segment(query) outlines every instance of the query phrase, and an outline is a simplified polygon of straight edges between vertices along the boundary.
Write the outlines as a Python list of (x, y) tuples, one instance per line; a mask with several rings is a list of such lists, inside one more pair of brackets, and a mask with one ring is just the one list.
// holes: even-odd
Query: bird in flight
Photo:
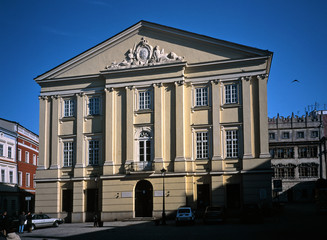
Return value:
[(292, 81), (292, 83), (296, 82), (300, 83), (300, 81), (295, 79), (295, 80)]

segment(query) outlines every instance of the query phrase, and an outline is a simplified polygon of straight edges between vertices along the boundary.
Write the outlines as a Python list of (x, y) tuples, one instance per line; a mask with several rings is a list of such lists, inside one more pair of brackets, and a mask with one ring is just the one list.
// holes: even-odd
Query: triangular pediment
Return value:
[(108, 71), (117, 69), (136, 68), (178, 62), (185, 62), (189, 65), (210, 62), (214, 62), (254, 58), (271, 55), (271, 52), (241, 45), (185, 31), (152, 23), (144, 21), (140, 22), (127, 29), (77, 56), (35, 78), (36, 82), (48, 79), (63, 78), (78, 76), (86, 76), (99, 74), (103, 71)]

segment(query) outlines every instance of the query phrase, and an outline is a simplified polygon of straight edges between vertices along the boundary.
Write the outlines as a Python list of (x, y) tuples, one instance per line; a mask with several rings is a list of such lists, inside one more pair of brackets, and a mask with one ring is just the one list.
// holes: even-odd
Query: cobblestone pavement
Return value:
[(31, 233), (25, 233), (20, 235), (23, 240), (58, 239), (71, 240), (84, 239), (88, 240), (97, 239), (109, 239), (113, 240), (117, 239), (121, 240), (128, 239), (143, 239), (141, 240), (151, 239), (162, 240), (160, 239), (170, 240), (174, 239), (201, 240), (208, 238), (228, 240), (229, 239), (256, 239), (265, 240), (276, 239), (280, 240), (287, 239), (313, 239), (316, 237), (321, 237), (318, 239), (327, 239), (327, 235), (325, 230), (327, 221), (327, 215), (317, 215), (313, 204), (289, 204), (285, 206), (283, 211), (265, 219), (264, 223), (254, 224), (244, 224), (236, 219), (230, 219), (226, 224), (208, 225), (204, 225), (201, 221), (197, 221), (195, 225), (175, 226), (174, 221), (168, 221), (166, 226), (156, 226), (153, 222), (141, 221), (127, 221), (105, 222), (103, 227), (98, 228), (94, 228), (92, 223), (79, 223), (63, 224), (56, 228), (51, 228), (37, 229)]

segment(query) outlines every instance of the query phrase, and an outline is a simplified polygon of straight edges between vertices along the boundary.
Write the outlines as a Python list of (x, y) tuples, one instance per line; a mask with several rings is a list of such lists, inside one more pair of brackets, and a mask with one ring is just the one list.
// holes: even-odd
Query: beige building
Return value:
[[(36, 194), (36, 210), (63, 217), (68, 216), (74, 222), (89, 221), (95, 210), (99, 210), (103, 221), (117, 219), (140, 217), (161, 217), (164, 194), (167, 214), (174, 212), (180, 205), (189, 205), (200, 210), (207, 205), (224, 205), (228, 208), (240, 208), (244, 203), (255, 202), (269, 205), (271, 201), (271, 166), (268, 142), (267, 101), (267, 83), (273, 52), (245, 46), (144, 21), (140, 22), (34, 79), (41, 86), (40, 103), (40, 146)], [(165, 176), (161, 172), (162, 168), (166, 170)], [(163, 179), (166, 184), (163, 192)]]

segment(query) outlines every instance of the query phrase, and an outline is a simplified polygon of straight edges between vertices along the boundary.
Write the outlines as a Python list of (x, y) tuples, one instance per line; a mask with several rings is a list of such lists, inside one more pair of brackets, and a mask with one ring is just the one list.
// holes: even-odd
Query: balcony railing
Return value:
[(139, 162), (133, 162), (126, 164), (125, 163), (125, 167), (126, 173), (139, 172), (149, 171), (153, 171), (153, 162), (151, 161), (141, 161)]

